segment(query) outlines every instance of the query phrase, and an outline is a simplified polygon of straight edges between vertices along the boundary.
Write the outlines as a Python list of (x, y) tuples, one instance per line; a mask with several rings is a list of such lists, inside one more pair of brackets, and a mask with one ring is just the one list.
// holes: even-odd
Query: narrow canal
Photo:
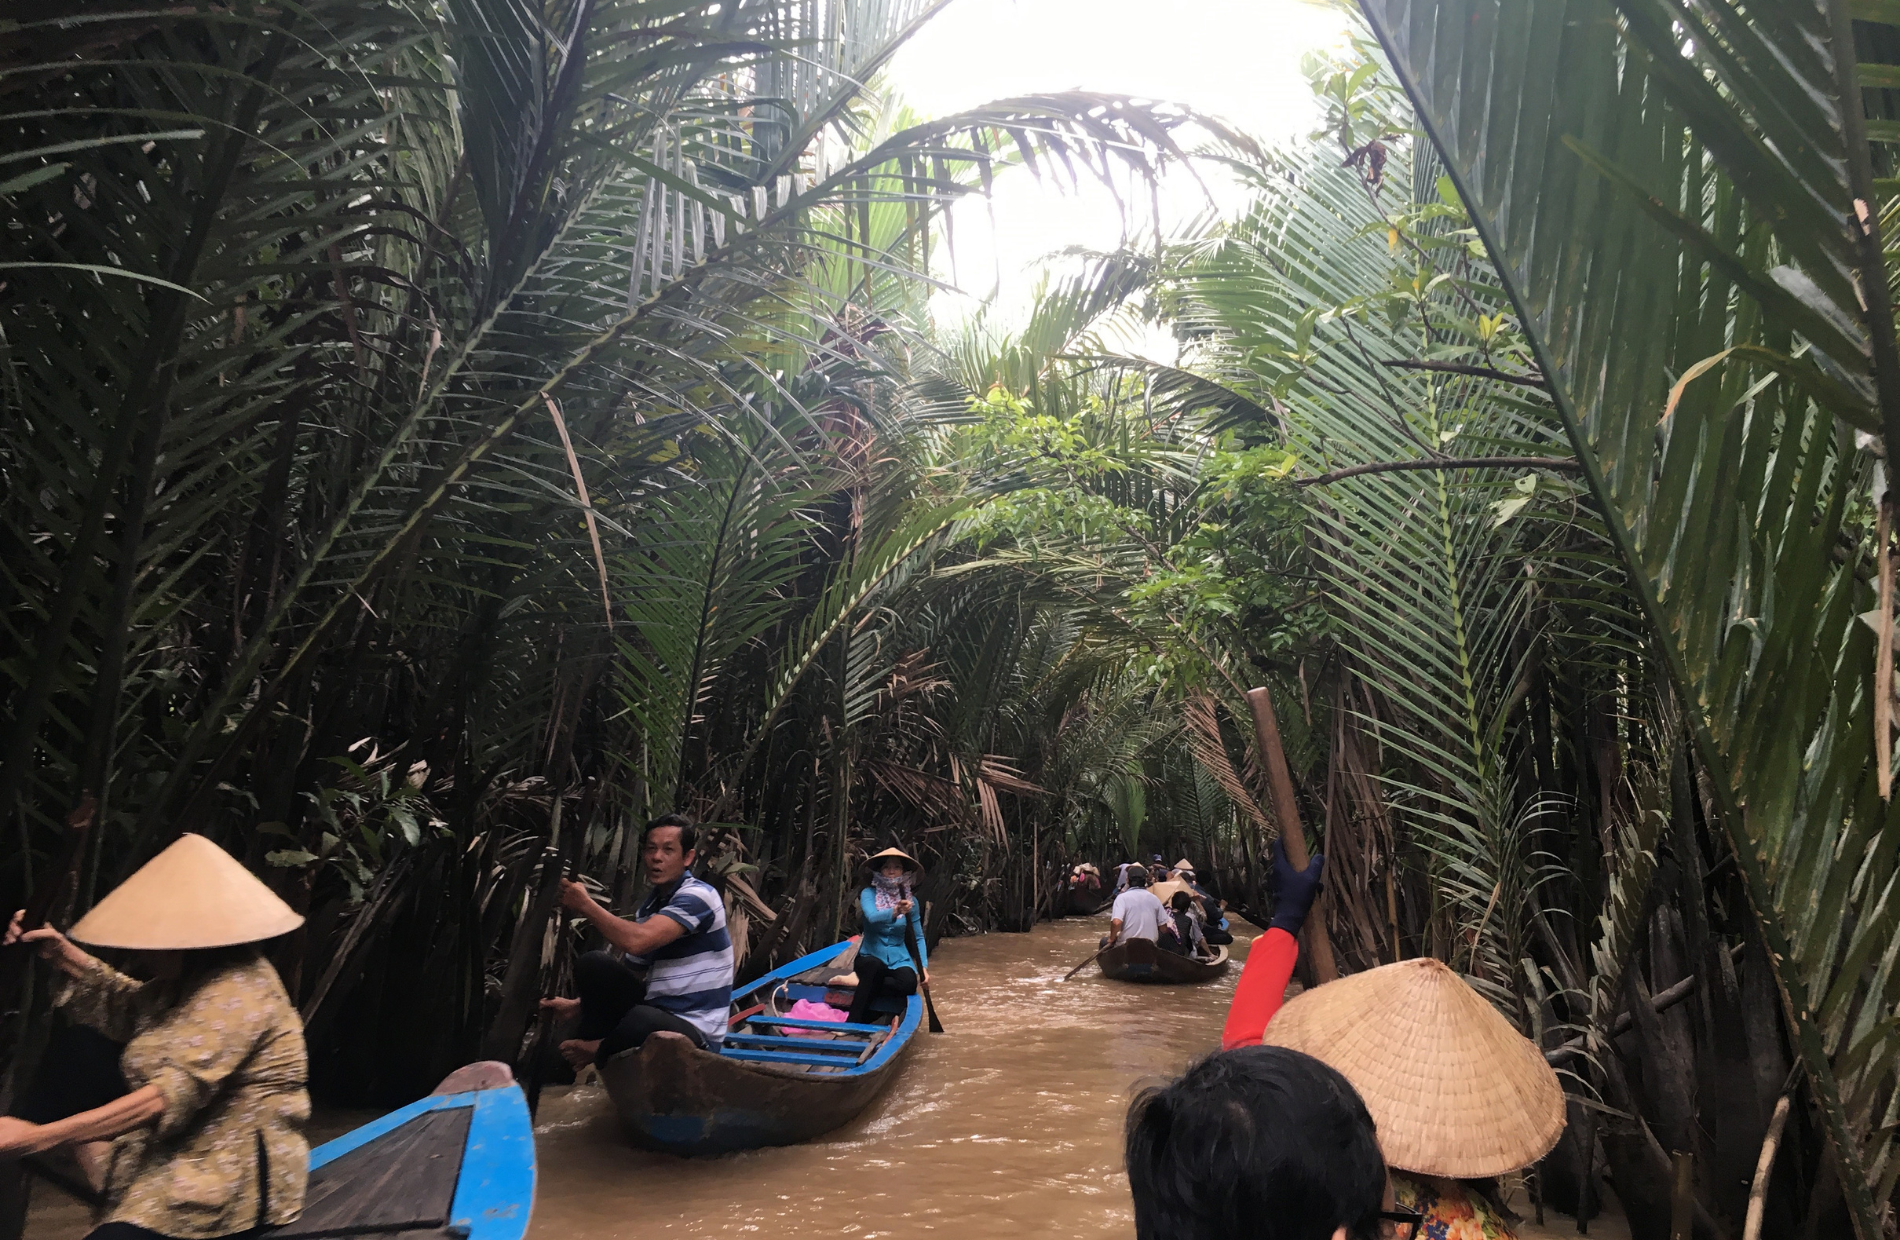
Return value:
[(1065, 984), (1058, 979), (1092, 951), (1107, 922), (1097, 917), (1041, 924), (1032, 932), (945, 940), (932, 958), (932, 983), (946, 1035), (923, 1035), (903, 1074), (857, 1121), (814, 1143), (711, 1159), (687, 1160), (634, 1150), (620, 1136), (602, 1090), (584, 1087), (544, 1096), (537, 1130), (541, 1177), (530, 1240), (632, 1240), (649, 1237), (887, 1237), (926, 1232), (1032, 1240), (1127, 1240), (1133, 1218), (1119, 1149), (1122, 1118), (1135, 1085), (1176, 1071), (1215, 1046), (1246, 947), (1237, 940), (1228, 976), (1202, 987), (1138, 987), (1104, 981), (1093, 966)]

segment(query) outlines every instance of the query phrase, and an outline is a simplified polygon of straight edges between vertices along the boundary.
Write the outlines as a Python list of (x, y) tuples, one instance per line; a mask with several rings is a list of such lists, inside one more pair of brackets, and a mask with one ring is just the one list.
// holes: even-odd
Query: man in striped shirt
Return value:
[(563, 1055), (577, 1068), (638, 1047), (654, 1032), (683, 1035), (704, 1049), (717, 1050), (724, 1039), (735, 963), (720, 894), (689, 871), (695, 859), (696, 829), (688, 817), (668, 814), (646, 826), (641, 859), (651, 890), (631, 921), (606, 911), (579, 883), (562, 880), (562, 905), (588, 918), (620, 955), (601, 950), (585, 953), (576, 962), (575, 976), (579, 999), (546, 999), (542, 1003), (559, 1017), (581, 1015), (577, 1036), (560, 1044)]

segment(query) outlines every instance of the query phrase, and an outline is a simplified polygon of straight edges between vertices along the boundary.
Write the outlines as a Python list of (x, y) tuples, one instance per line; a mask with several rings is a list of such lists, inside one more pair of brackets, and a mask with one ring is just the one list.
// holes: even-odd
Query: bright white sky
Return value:
[[(895, 55), (886, 78), (904, 100), (926, 116), (939, 116), (1014, 95), (1080, 88), (1171, 101), (1217, 117), (1269, 143), (1309, 132), (1318, 114), (1299, 64), (1305, 52), (1342, 45), (1346, 22), (1337, 12), (1298, 0), (956, 0)], [(998, 179), (993, 203), (970, 199), (955, 208), (955, 259), (959, 285), (975, 299), (995, 293), (1005, 306), (1022, 306), (1039, 275), (1038, 259), (1066, 246), (1112, 249), (1121, 238), (1124, 223), (1115, 199), (1100, 183), (1086, 181), (1080, 194), (1059, 189), (1018, 168)], [(1164, 225), (1192, 220), (1211, 206), (1193, 177), (1174, 174), (1162, 186)], [(966, 315), (976, 303), (968, 298), (937, 298), (938, 318)], [(1208, 182), (1230, 210), (1237, 202), (1215, 176)]]

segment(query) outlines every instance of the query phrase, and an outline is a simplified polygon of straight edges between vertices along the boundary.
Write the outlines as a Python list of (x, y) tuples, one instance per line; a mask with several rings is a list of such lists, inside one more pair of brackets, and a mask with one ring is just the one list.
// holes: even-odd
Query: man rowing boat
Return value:
[(720, 894), (689, 871), (696, 858), (696, 827), (683, 815), (667, 815), (649, 822), (643, 838), (642, 864), (651, 889), (632, 920), (620, 918), (601, 906), (580, 882), (561, 881), (562, 905), (588, 918), (620, 956), (606, 950), (585, 952), (575, 963), (576, 998), (543, 999), (542, 1006), (561, 1018), (580, 1016), (578, 1034), (560, 1044), (561, 1054), (577, 1068), (635, 1049), (656, 1033), (684, 1036), (703, 1049), (718, 1050), (725, 1035), (734, 971), (732, 947)]

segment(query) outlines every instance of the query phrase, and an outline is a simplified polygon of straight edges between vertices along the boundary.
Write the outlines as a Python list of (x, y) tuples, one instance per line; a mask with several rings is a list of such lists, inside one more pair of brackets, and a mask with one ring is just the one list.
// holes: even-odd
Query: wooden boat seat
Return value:
[(726, 1046), (741, 1042), (748, 1047), (810, 1048), (855, 1056), (863, 1049), (865, 1043), (857, 1039), (822, 1040), (810, 1038), (738, 1033), (727, 1034)]
[[(818, 1054), (781, 1051), (736, 1049), (722, 1051), (723, 1057), (735, 1060), (835, 1068), (853, 1066), (858, 1060), (857, 1055)], [(857, 1050), (860, 1044), (846, 1044), (851, 1050)]]
[(867, 1034), (881, 1034), (889, 1032), (889, 1026), (864, 1023), (816, 1021), (784, 1017), (758, 1015), (750, 1018), (746, 1023), (756, 1025), (765, 1025)]
[(345, 1236), (370, 1236), (441, 1229), (449, 1220), (473, 1112), (471, 1107), (431, 1110), (410, 1120), (379, 1139), (345, 1154), (314, 1170), (309, 1177), (304, 1210), (299, 1219), (263, 1234), (270, 1240), (309, 1240)]

